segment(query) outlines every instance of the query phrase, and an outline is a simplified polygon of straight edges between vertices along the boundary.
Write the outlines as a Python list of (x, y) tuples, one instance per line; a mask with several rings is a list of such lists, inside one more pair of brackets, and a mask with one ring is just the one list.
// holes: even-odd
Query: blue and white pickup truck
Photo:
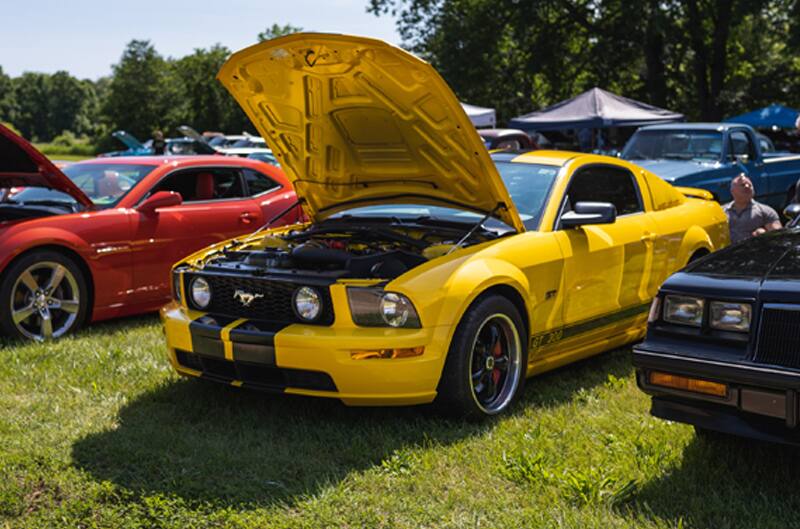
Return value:
[(794, 198), (796, 184), (800, 176), (800, 155), (785, 153), (764, 153), (761, 139), (750, 126), (731, 123), (677, 123), (642, 127), (628, 141), (621, 156), (647, 169), (676, 186), (701, 188), (710, 191), (717, 200), (724, 203), (731, 200), (730, 181), (742, 171), (752, 179), (756, 193), (756, 200), (770, 205), (780, 211)]

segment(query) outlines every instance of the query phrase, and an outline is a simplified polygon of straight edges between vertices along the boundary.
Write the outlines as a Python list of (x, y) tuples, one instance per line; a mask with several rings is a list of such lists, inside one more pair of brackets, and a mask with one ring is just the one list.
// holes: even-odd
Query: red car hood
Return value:
[(79, 203), (87, 207), (93, 207), (93, 203), (68, 177), (40, 152), (27, 141), (0, 123), (0, 188), (19, 187), (46, 187), (69, 194)]

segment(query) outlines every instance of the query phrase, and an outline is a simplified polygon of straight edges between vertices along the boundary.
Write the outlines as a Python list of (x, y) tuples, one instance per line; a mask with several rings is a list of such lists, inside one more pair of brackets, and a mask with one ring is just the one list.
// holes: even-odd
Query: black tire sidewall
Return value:
[[(442, 374), (437, 390), (435, 405), (440, 413), (453, 417), (474, 420), (500, 415), (512, 406), (524, 389), (527, 374), (528, 338), (523, 320), (516, 306), (508, 298), (498, 295), (486, 295), (475, 300), (465, 313), (457, 327), (450, 345)], [(481, 324), (490, 316), (498, 313), (508, 316), (516, 328), (520, 343), (520, 358), (519, 379), (515, 393), (504, 408), (494, 413), (488, 413), (475, 401), (470, 381), (471, 368), (470, 364), (471, 350), (475, 338)]]
[(27, 340), (28, 338), (18, 331), (13, 322), (9, 308), (13, 287), (20, 274), (35, 263), (46, 261), (59, 263), (69, 270), (75, 279), (79, 290), (80, 305), (75, 322), (66, 334), (72, 333), (84, 323), (88, 313), (88, 289), (84, 273), (74, 259), (60, 252), (51, 250), (34, 250), (21, 256), (11, 263), (2, 273), (0, 281), (0, 332), (7, 337)]

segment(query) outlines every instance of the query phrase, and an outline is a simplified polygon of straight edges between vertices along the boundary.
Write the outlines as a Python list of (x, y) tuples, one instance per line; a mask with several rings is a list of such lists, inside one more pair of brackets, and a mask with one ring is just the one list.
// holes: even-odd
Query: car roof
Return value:
[(521, 163), (527, 163), (558, 166), (562, 166), (576, 158), (585, 155), (585, 153), (567, 151), (545, 150), (535, 150), (533, 151), (504, 151), (493, 153), (492, 156), (493, 160), (498, 161)]
[(697, 122), (699, 123), (677, 123), (654, 125), (641, 127), (639, 130), (701, 130), (726, 131), (732, 128), (747, 127), (743, 124), (729, 123)]
[(239, 165), (243, 163), (248, 164), (253, 162), (243, 162), (247, 158), (234, 157), (230, 157), (219, 155), (171, 155), (169, 156), (132, 156), (104, 157), (85, 160), (73, 163), (98, 164), (120, 164), (151, 165), (155, 166), (168, 165), (178, 166), (187, 165)]

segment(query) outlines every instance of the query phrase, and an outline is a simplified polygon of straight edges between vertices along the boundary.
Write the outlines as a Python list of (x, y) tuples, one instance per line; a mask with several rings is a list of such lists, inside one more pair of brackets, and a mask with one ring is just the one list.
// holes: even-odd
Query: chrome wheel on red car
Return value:
[(2, 318), (2, 326), (5, 333), (17, 337), (41, 341), (62, 336), (79, 325), (86, 314), (86, 289), (84, 280), (80, 270), (70, 258), (54, 252), (36, 252), (23, 258), (11, 267), (2, 287), (2, 295), (5, 306), (10, 309)]

